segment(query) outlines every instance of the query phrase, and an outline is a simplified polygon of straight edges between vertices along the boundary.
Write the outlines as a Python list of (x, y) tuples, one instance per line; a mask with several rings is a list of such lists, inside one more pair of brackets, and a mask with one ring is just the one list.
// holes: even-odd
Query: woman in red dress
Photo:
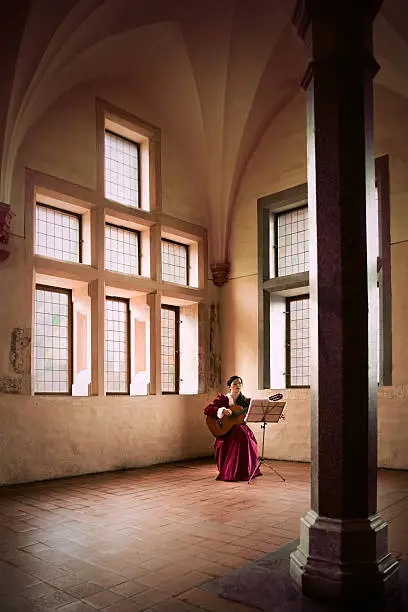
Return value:
[[(251, 429), (245, 423), (241, 424), (234, 424), (229, 432), (225, 436), (215, 438), (214, 448), (216, 461), (219, 472), (216, 480), (229, 481), (248, 481), (255, 469), (254, 477), (261, 475), (258, 465), (258, 452), (256, 439)], [(241, 391), (243, 383), (241, 377), (235, 375), (228, 378), (227, 385), (230, 391), (225, 395), (220, 393), (204, 410), (205, 415), (220, 419), (224, 416), (232, 414), (230, 405), (238, 405), (243, 408), (248, 408), (251, 400), (243, 395)]]

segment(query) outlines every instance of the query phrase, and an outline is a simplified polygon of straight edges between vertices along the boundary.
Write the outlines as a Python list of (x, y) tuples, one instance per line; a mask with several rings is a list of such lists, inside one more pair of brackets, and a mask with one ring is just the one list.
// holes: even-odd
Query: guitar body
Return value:
[[(214, 436), (219, 437), (225, 436), (231, 430), (234, 425), (239, 425), (244, 424), (249, 407), (243, 408), (238, 405), (230, 405), (229, 407), (232, 411), (232, 415), (229, 416), (225, 415), (220, 419), (213, 416), (207, 416), (206, 421), (207, 427)], [(278, 401), (282, 398), (282, 394), (278, 393), (268, 398), (270, 402)]]
[(232, 405), (228, 407), (232, 410), (232, 415), (229, 416), (225, 415), (220, 419), (216, 417), (206, 416), (206, 423), (210, 431), (214, 436), (219, 437), (225, 436), (231, 429), (235, 425), (239, 425), (244, 423), (245, 419), (248, 409), (244, 409), (237, 405)]

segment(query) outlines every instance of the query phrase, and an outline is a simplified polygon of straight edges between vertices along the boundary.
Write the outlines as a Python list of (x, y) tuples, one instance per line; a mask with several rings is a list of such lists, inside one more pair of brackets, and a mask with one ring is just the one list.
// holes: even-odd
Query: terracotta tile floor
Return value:
[[(287, 478), (285, 483), (264, 465), (264, 475), (249, 486), (245, 483), (222, 483), (214, 480), (216, 473), (212, 460), (200, 460), (148, 468), (0, 488), (0, 612), (52, 611), (67, 612), (90, 612), (102, 609), (109, 612), (186, 612), (197, 610), (229, 612), (248, 611), (247, 607), (220, 598), (198, 585), (298, 538), (299, 518), (309, 506), (309, 465), (297, 463), (270, 463)], [(389, 522), (390, 548), (398, 557), (408, 558), (408, 471), (379, 471), (379, 510)]]

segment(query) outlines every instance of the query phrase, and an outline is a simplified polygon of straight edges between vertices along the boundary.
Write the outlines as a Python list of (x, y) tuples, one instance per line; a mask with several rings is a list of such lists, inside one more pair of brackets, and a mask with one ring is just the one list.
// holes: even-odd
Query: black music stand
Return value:
[(262, 464), (266, 465), (276, 473), (283, 482), (286, 479), (272, 466), (265, 462), (264, 453), (265, 433), (267, 423), (278, 423), (280, 419), (284, 418), (283, 413), (286, 403), (281, 401), (273, 402), (266, 400), (252, 400), (249, 412), (245, 422), (262, 423), (261, 427), (263, 431), (262, 438), (262, 451), (257, 464), (250, 477), (247, 484), (250, 484), (257, 470), (260, 466)]

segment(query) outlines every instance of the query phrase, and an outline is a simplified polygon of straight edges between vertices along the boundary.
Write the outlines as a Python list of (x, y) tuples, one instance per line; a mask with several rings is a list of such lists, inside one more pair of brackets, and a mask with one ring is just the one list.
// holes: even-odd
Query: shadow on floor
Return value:
[(221, 597), (260, 609), (265, 612), (408, 612), (408, 563), (400, 560), (400, 590), (384, 603), (367, 602), (343, 603), (324, 600), (315, 600), (304, 596), (295, 586), (289, 574), (289, 554), (295, 550), (300, 541), (297, 540), (248, 564), (214, 580), (203, 584), (201, 587), (214, 592)]

